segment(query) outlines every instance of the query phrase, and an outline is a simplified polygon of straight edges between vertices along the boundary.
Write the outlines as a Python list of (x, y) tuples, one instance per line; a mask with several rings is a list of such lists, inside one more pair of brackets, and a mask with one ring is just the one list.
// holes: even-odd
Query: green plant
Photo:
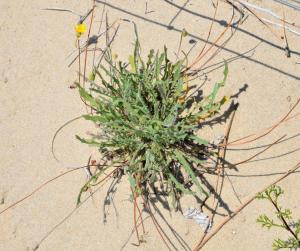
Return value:
[[(172, 196), (172, 204), (176, 209), (180, 194), (204, 195), (208, 197), (208, 193), (201, 183), (199, 176), (199, 171), (207, 158), (214, 154), (213, 148), (209, 142), (197, 136), (196, 134), (202, 121), (215, 115), (226, 101), (227, 96), (217, 101), (217, 92), (225, 83), (228, 72), (227, 64), (225, 63), (224, 77), (222, 81), (215, 84), (210, 95), (204, 98), (199, 103), (193, 102), (193, 98), (187, 98), (188, 86), (188, 77), (186, 73), (185, 60), (180, 60), (174, 63), (169, 60), (166, 46), (163, 53), (155, 53), (151, 49), (145, 62), (141, 59), (139, 42), (137, 39), (133, 55), (129, 56), (129, 64), (114, 59), (110, 50), (105, 54), (107, 68), (100, 64), (99, 68), (94, 68), (89, 78), (90, 88), (86, 89), (77, 84), (81, 98), (91, 107), (93, 113), (82, 116), (87, 120), (94, 122), (100, 127), (99, 134), (89, 140), (76, 136), (81, 142), (98, 147), (103, 154), (113, 161), (123, 163), (124, 167), (117, 169), (127, 176), (135, 196), (148, 194), (149, 190), (154, 188), (155, 184), (159, 184), (162, 192)], [(83, 187), (78, 198), (80, 204), (80, 195), (96, 182), (99, 176), (104, 175), (104, 169), (98, 171)], [(189, 184), (194, 184), (197, 190), (193, 191)]]
[(295, 223), (292, 218), (292, 213), (290, 209), (283, 209), (278, 203), (278, 199), (284, 192), (281, 187), (273, 185), (261, 193), (258, 193), (256, 199), (264, 199), (270, 201), (276, 210), (275, 213), (279, 222), (276, 223), (274, 220), (265, 215), (261, 215), (257, 218), (257, 222), (262, 224), (262, 227), (265, 227), (269, 229), (273, 227), (283, 228), (289, 232), (291, 236), (287, 240), (283, 240), (279, 238), (273, 241), (273, 249), (276, 250), (287, 248), (291, 249), (294, 248), (300, 248), (300, 219)]

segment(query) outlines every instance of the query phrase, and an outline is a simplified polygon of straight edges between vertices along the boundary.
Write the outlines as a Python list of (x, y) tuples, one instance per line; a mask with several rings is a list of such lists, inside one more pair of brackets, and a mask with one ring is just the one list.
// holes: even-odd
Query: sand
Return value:
[[(57, 129), (67, 121), (79, 116), (85, 112), (76, 90), (68, 88), (76, 78), (76, 66), (67, 67), (72, 58), (66, 58), (75, 48), (74, 26), (78, 18), (70, 13), (44, 11), (40, 9), (50, 7), (68, 8), (83, 13), (91, 6), (85, 1), (68, 1), (30, 0), (8, 1), (0, 0), (0, 7), (0, 91), (1, 95), (0, 116), (1, 143), (0, 148), (0, 211), (30, 192), (42, 183), (72, 167), (85, 165), (91, 153), (96, 154), (95, 150), (79, 143), (75, 138), (75, 134), (83, 135), (94, 128), (89, 122), (78, 120), (63, 129), (55, 142), (55, 151), (60, 163), (55, 160), (51, 153), (51, 140)], [(129, 200), (129, 187), (126, 177), (120, 184), (114, 199), (119, 217), (110, 206), (107, 224), (103, 224), (103, 200), (109, 183), (73, 213), (78, 192), (87, 177), (80, 169), (53, 182), (32, 197), (0, 216), (0, 250), (7, 251), (31, 250), (40, 242), (39, 250), (55, 251), (66, 250), (167, 250), (156, 231), (150, 218), (146, 219), (145, 243), (138, 247), (132, 244), (137, 242), (134, 234), (125, 246), (133, 226), (132, 204)], [(300, 49), (299, 36), (287, 32), (289, 47), (293, 51), (289, 59), (282, 48), (286, 45), (266, 27), (250, 16), (235, 33), (224, 49), (209, 63), (204, 71), (207, 75), (206, 88), (210, 89), (214, 82), (222, 78), (222, 68), (208, 67), (225, 59), (229, 61), (229, 78), (223, 93), (234, 96), (234, 100), (240, 103), (229, 138), (235, 139), (266, 128), (280, 120), (300, 97)], [(211, 1), (162, 1), (156, 0), (148, 1), (145, 13), (145, 0), (113, 0), (106, 8), (110, 22), (119, 18), (132, 20), (137, 24), (143, 51), (147, 52), (150, 48), (161, 49), (165, 43), (171, 52), (177, 50), (181, 31), (184, 27), (190, 34), (182, 42), (182, 50), (189, 51), (191, 39), (198, 41), (190, 56), (191, 61), (199, 53), (205, 41), (213, 12)], [(271, 143), (286, 133), (286, 141), (276, 145), (250, 163), (238, 166), (238, 170), (227, 170), (231, 180), (225, 179), (222, 198), (227, 210), (220, 208), (219, 212), (225, 214), (236, 209), (244, 201), (299, 161), (299, 137), (300, 119), (296, 117), (280, 126), (267, 137), (238, 148), (252, 148)], [(202, 250), (271, 250), (272, 239), (286, 235), (280, 231), (267, 231), (254, 222), (260, 213), (271, 213), (273, 209), (266, 203), (255, 201), (229, 222)], [(158, 205), (166, 220), (187, 244), (180, 245), (161, 218), (157, 217), (171, 237), (178, 250), (187, 250), (194, 247), (203, 232), (193, 221), (185, 219), (180, 213), (170, 213)], [(300, 216), (300, 173), (295, 173), (280, 183), (285, 192), (283, 204), (293, 210), (295, 216)], [(123, 60), (133, 48), (134, 34), (132, 23), (122, 21), (113, 48)], [(231, 9), (221, 2), (216, 19), (223, 22), (215, 22), (211, 40), (212, 42), (224, 28), (224, 21), (231, 18)], [(249, 149), (242, 151), (228, 150), (227, 160), (234, 163), (255, 154), (259, 149)], [(212, 128), (207, 128), (206, 135), (211, 138), (225, 132), (228, 119)], [(285, 17), (300, 24), (300, 13), (285, 7)], [(282, 7), (272, 1), (263, 4), (258, 1), (252, 1), (282, 14)], [(183, 210), (190, 206), (198, 206), (190, 197), (183, 200)], [(95, 23), (99, 25), (102, 8), (100, 3)], [(283, 35), (283, 29), (274, 29), (279, 37)], [(215, 226), (222, 220), (222, 216), (217, 216)], [(292, 114), (300, 113), (298, 106)]]

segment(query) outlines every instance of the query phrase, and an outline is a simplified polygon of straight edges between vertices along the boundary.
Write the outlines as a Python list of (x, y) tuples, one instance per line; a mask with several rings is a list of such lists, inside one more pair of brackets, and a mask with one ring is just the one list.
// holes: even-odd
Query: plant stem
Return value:
[(281, 215), (281, 211), (278, 206), (277, 203), (275, 203), (269, 195), (268, 197), (269, 199), (271, 203), (272, 203), (279, 215), (280, 220), (281, 220), (284, 225), (285, 229), (289, 231), (294, 237), (298, 242), (300, 247), (300, 241), (297, 236), (294, 232), (290, 227), (283, 216)]

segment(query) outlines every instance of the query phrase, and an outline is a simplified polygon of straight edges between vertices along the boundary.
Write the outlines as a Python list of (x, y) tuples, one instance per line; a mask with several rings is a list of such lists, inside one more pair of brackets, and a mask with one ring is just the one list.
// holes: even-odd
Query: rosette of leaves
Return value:
[(289, 232), (290, 236), (287, 240), (283, 240), (279, 238), (275, 239), (273, 243), (273, 250), (286, 249), (295, 249), (300, 248), (300, 218), (296, 223), (292, 217), (292, 213), (290, 209), (285, 209), (278, 204), (278, 199), (284, 192), (281, 187), (273, 185), (261, 193), (258, 193), (256, 197), (258, 199), (268, 200), (272, 204), (275, 209), (275, 213), (277, 220), (277, 222), (266, 215), (261, 215), (257, 218), (257, 222), (261, 224), (263, 228), (264, 227), (269, 229), (274, 228), (281, 228)]
[[(225, 62), (224, 79), (215, 84), (210, 95), (198, 102), (193, 104), (192, 109), (188, 104), (192, 99), (187, 97), (188, 87), (185, 60), (180, 60), (174, 63), (169, 60), (166, 46), (162, 53), (150, 51), (145, 62), (140, 55), (140, 46), (138, 40), (135, 44), (134, 54), (129, 57), (129, 63), (118, 61), (111, 56), (110, 49), (105, 55), (107, 68), (102, 65), (94, 69), (90, 77), (90, 88), (86, 89), (78, 85), (80, 96), (92, 109), (92, 113), (82, 117), (93, 122), (99, 126), (99, 136), (89, 139), (76, 136), (81, 142), (98, 147), (100, 151), (114, 161), (126, 162), (121, 172), (128, 177), (132, 190), (138, 195), (145, 195), (158, 184), (162, 192), (172, 196), (175, 208), (181, 194), (208, 195), (207, 189), (202, 185), (197, 170), (204, 164), (206, 157), (213, 154), (208, 141), (197, 136), (200, 121), (211, 117), (220, 111), (221, 106), (226, 102), (227, 97), (217, 100), (217, 94), (219, 90), (225, 83), (229, 71)], [(104, 173), (100, 170), (85, 185), (81, 191), (78, 199), (80, 203), (80, 195)], [(188, 177), (188, 181), (183, 177)]]

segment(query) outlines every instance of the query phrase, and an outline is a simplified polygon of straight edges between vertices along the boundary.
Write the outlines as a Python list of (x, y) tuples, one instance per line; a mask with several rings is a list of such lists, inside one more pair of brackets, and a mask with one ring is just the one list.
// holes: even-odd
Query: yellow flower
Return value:
[(118, 54), (114, 53), (113, 52), (112, 57), (115, 61), (118, 57)]
[(182, 38), (183, 37), (185, 37), (189, 34), (188, 33), (184, 28), (181, 33)]
[(229, 96), (224, 96), (221, 101), (221, 105), (222, 105), (228, 102), (230, 98)]
[(183, 89), (182, 89), (187, 95), (187, 93), (189, 89), (188, 82), (185, 82), (183, 85)]
[(78, 24), (75, 26), (76, 36), (79, 37), (84, 33), (85, 33), (87, 28), (85, 24)]

